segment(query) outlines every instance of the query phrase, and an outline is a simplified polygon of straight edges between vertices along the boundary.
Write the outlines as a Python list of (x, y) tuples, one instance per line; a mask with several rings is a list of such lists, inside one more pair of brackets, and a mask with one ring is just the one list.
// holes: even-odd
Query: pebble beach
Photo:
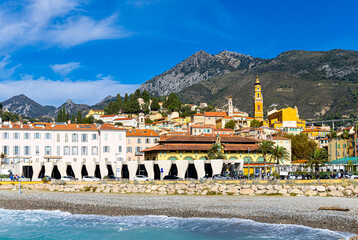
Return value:
[[(192, 217), (219, 218), (238, 218), (249, 219), (260, 222), (283, 224), (294, 224), (358, 234), (358, 198), (336, 197), (288, 197), (266, 196), (204, 196), (170, 195), (121, 194), (85, 193), (46, 192), (38, 191), (26, 191), (21, 194), (13, 191), (0, 191), (0, 208), (8, 209), (25, 210), (43, 209), (44, 210), (59, 210), (76, 214), (92, 214), (114, 216), (143, 215), (162, 215), (187, 218)], [(322, 207), (336, 207), (350, 209), (347, 211), (317, 210)]]

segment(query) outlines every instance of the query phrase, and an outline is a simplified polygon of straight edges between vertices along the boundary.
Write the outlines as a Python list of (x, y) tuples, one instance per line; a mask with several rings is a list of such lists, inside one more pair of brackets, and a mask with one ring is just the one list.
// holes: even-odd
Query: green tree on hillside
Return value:
[(76, 123), (81, 124), (82, 122), (82, 113), (83, 112), (79, 111), (77, 113)]
[(308, 136), (303, 133), (302, 133), (298, 135), (292, 135), (292, 134), (285, 136), (291, 139), (292, 153), (292, 158), (293, 160), (302, 159), (308, 159), (308, 158), (317, 146), (317, 143), (314, 141), (309, 139)]
[(158, 102), (158, 100), (155, 96), (152, 100), (151, 106), (151, 110), (154, 111), (159, 111), (160, 110), (160, 106)]
[(180, 111), (181, 106), (181, 102), (180, 101), (176, 95), (175, 93), (171, 93), (168, 98), (163, 104), (163, 107), (168, 109), (170, 112), (175, 111)]
[(147, 90), (144, 90), (142, 93), (142, 97), (146, 103), (149, 103), (150, 97), (150, 95)]
[(231, 120), (227, 122), (226, 121), (225, 128), (229, 128), (234, 130), (236, 125), (235, 121), (233, 120)]
[(250, 126), (250, 127), (254, 127), (255, 128), (260, 127), (260, 122), (257, 120), (255, 119), (251, 121)]

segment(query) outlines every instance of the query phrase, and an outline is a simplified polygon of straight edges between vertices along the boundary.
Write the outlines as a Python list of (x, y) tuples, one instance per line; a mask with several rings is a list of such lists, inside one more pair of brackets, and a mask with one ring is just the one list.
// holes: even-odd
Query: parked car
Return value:
[(93, 182), (100, 181), (100, 179), (92, 176), (84, 176), (82, 179), (82, 181)]
[(70, 176), (62, 176), (60, 180), (63, 181), (75, 181), (76, 179), (74, 177)]
[(178, 181), (183, 180), (183, 179), (175, 175), (166, 175), (163, 179), (163, 180), (167, 180)]
[(107, 175), (109, 176), (105, 176), (104, 179), (115, 181), (118, 181), (119, 179), (120, 178), (113, 175)]
[(353, 175), (352, 174), (351, 179), (358, 179), (358, 175)]
[(148, 177), (144, 175), (136, 175), (133, 180), (136, 181), (152, 181), (153, 179)]
[(213, 175), (212, 179), (217, 180), (231, 180), (231, 178), (223, 174), (216, 174), (214, 175)]

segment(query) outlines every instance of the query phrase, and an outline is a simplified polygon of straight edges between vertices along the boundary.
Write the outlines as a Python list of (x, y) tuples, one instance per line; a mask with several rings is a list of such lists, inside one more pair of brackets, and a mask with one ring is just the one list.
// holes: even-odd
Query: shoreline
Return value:
[[(18, 210), (58, 210), (75, 214), (118, 216), (145, 215), (164, 215), (170, 217), (175, 217), (190, 218), (194, 217), (207, 218), (236, 218), (247, 219), (262, 223), (277, 224), (292, 224), (343, 232), (358, 234), (358, 198), (303, 197), (262, 197), (256, 196), (252, 197), (234, 196), (182, 196), (178, 195), (158, 196), (139, 194), (68, 193), (62, 193), (35, 191), (29, 191), (21, 194), (11, 191), (0, 191), (0, 208)], [(323, 206), (338, 206), (347, 207), (351, 210), (346, 212), (330, 211), (318, 211), (318, 208)]]

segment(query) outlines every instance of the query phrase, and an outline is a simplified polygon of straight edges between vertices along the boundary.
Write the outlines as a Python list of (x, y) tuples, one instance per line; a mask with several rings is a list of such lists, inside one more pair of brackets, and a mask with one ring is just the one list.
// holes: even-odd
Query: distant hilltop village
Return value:
[[(234, 107), (231, 95), (227, 99), (227, 105), (222, 108), (216, 108), (204, 103), (197, 105), (181, 103), (177, 96), (173, 93), (166, 97), (151, 97), (148, 92), (139, 90), (123, 99), (118, 95), (116, 100), (103, 109), (91, 109), (83, 119), (80, 110), (76, 116), (67, 114), (65, 106), (59, 111), (56, 122), (3, 121), (0, 117), (0, 129), (2, 168), (2, 174), (13, 173), (33, 179), (49, 176), (59, 179), (65, 175), (80, 179), (87, 176), (102, 178), (114, 177), (133, 180), (136, 175), (144, 175), (154, 179), (161, 179), (168, 175), (181, 178), (198, 179), (205, 177), (211, 177), (216, 174), (226, 174), (234, 178), (251, 177), (267, 177), (273, 173), (287, 177), (289, 172), (302, 171), (307, 170), (308, 156), (300, 153), (316, 149), (327, 149), (332, 165), (323, 170), (338, 171), (345, 170), (346, 162), (351, 158), (357, 158), (357, 127), (349, 127), (335, 132), (328, 126), (306, 126), (306, 121), (299, 118), (298, 107), (268, 110), (266, 118), (264, 112), (264, 99), (259, 78), (257, 76), (253, 90), (253, 116)], [(272, 143), (268, 152), (264, 153), (263, 146), (268, 142)]]

